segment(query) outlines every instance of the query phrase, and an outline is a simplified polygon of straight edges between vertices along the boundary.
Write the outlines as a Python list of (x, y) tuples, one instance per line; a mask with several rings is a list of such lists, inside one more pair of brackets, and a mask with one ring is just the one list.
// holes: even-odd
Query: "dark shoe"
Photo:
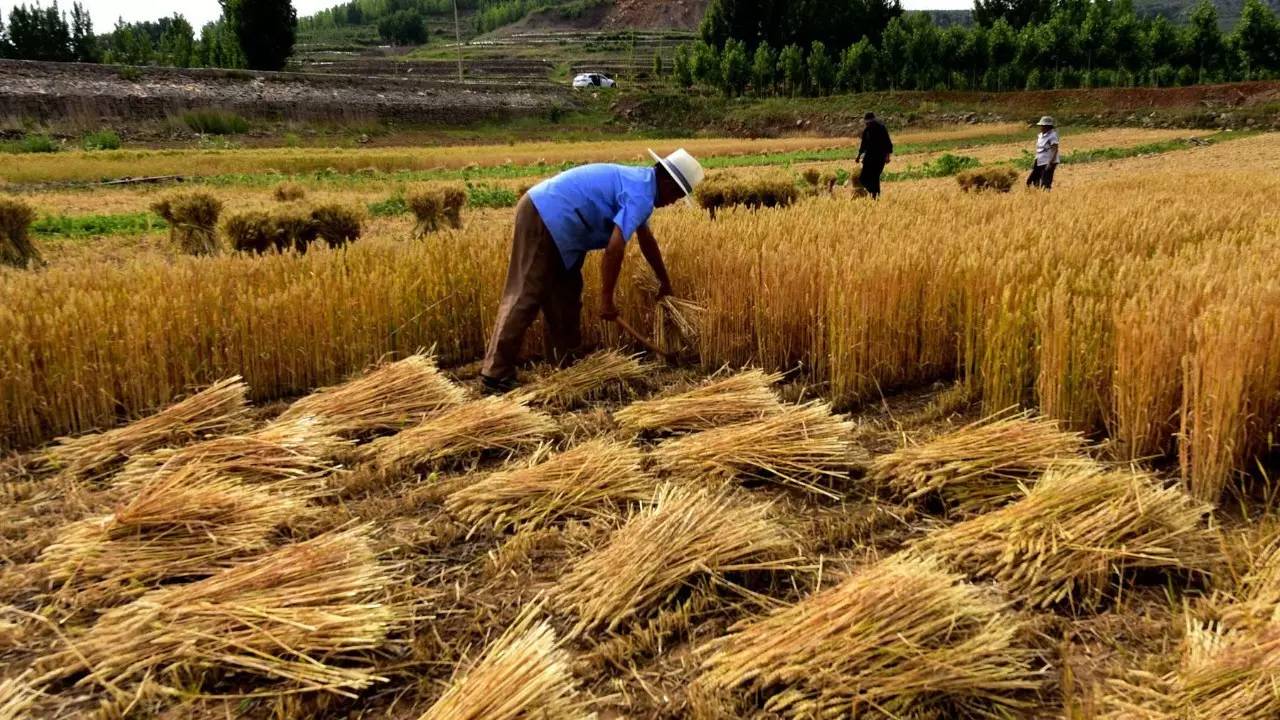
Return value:
[(481, 374), (481, 391), (483, 395), (500, 395), (505, 394), (517, 388), (519, 384), (514, 376), (501, 379), (495, 379)]

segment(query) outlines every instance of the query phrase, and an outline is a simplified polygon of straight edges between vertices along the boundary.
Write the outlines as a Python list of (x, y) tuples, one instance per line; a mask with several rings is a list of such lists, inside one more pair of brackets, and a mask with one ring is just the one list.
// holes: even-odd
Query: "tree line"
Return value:
[(19, 4), (10, 11), (7, 24), (0, 16), (0, 57), (11, 59), (189, 67), (247, 68), (278, 71), (284, 67), (296, 41), (297, 17), (290, 0), (221, 0), (223, 15), (218, 21), (205, 24), (197, 38), (194, 28), (184, 16), (178, 13), (155, 21), (127, 22), (119, 19), (112, 31), (99, 35), (94, 33), (92, 20), (79, 2), (73, 3), (70, 13), (61, 10), (56, 1), (49, 6)]
[(904, 13), (897, 0), (764, 0), (712, 0), (699, 41), (676, 49), (671, 74), (683, 87), (702, 86), (733, 95), (812, 95), (879, 90), (1011, 90), (1148, 85), (1167, 86), (1280, 77), (1280, 19), (1262, 0), (1246, 0), (1239, 23), (1229, 34), (1220, 29), (1217, 8), (1208, 0), (1196, 4), (1186, 24), (1176, 25), (1163, 17), (1139, 18), (1130, 0), (976, 0), (973, 26), (938, 27), (926, 13)]

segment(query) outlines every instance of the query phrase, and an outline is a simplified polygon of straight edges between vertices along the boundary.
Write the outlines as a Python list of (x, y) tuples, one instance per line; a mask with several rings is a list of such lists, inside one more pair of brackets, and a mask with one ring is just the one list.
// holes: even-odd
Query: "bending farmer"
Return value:
[(663, 159), (650, 151), (657, 163), (652, 167), (637, 168), (607, 164), (593, 164), (569, 170), (532, 188), (518, 203), (510, 264), (496, 322), (481, 372), (485, 392), (505, 392), (516, 386), (516, 364), (525, 334), (540, 310), (544, 318), (546, 353), (551, 362), (564, 363), (579, 347), (583, 261), (587, 252), (603, 249), (601, 317), (610, 321), (617, 317), (614, 295), (628, 239), (634, 234), (660, 285), (660, 295), (671, 294), (670, 282), (657, 241), (647, 224), (653, 210), (689, 196), (705, 175), (700, 163), (682, 149)]

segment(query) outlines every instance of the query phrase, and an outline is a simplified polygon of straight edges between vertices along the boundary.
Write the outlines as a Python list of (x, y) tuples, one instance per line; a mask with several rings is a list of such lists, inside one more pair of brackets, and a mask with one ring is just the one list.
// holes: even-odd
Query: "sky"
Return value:
[[(183, 14), (198, 31), (203, 24), (217, 19), (221, 15), (218, 0), (170, 0), (166, 2), (147, 2), (140, 0), (80, 0), (93, 19), (95, 32), (108, 32), (121, 16), (127, 21), (154, 20), (177, 12)], [(904, 0), (904, 6), (908, 9), (968, 9), (972, 7), (972, 0)], [(339, 3), (341, 0), (293, 0), (299, 16), (304, 16)], [(33, 4), (34, 0), (0, 0), (0, 10), (7, 19), (10, 9), (16, 4)], [(63, 0), (58, 6), (69, 9), (73, 0)], [(46, 5), (53, 0), (44, 0)]]

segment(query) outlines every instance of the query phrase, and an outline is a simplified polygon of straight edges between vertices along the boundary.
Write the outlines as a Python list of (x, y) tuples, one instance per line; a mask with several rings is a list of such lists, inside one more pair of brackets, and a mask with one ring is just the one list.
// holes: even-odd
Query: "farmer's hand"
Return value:
[(891, 161), (892, 155), (893, 154), (889, 153), (885, 155), (885, 164), (889, 164)]
[(612, 298), (605, 298), (602, 303), (600, 311), (600, 315), (601, 319), (609, 322), (616, 320), (619, 316), (619, 312)]

